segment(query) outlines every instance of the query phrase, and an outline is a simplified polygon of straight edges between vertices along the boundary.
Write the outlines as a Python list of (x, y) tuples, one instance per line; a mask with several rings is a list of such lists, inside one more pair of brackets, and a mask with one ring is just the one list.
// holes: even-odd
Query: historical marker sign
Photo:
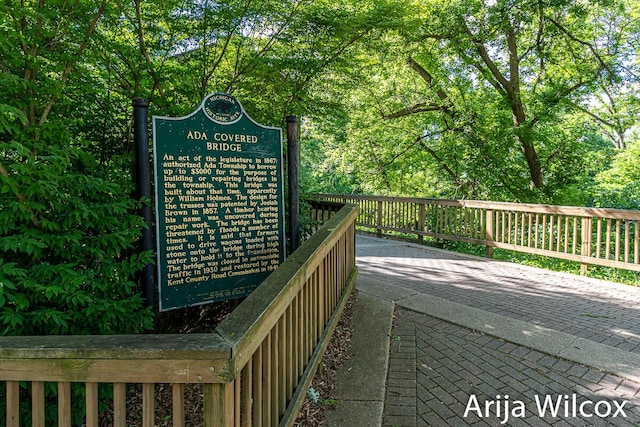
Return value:
[(283, 261), (285, 250), (281, 129), (260, 125), (247, 116), (239, 102), (229, 94), (217, 93), (206, 97), (199, 108), (188, 116), (179, 118), (153, 117), (153, 134), (156, 196), (158, 272), (160, 311), (246, 296)]

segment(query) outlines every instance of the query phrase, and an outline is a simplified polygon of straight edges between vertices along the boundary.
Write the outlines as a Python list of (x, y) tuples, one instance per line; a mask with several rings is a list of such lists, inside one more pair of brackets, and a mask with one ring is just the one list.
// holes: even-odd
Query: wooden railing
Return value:
[(362, 227), (374, 230), (379, 234), (392, 232), (414, 234), (421, 243), (424, 236), (486, 245), (488, 256), (492, 256), (493, 247), (580, 262), (583, 272), (590, 265), (599, 265), (636, 271), (640, 271), (639, 253), (640, 249), (640, 211), (480, 201), (427, 199), (325, 194), (318, 195), (318, 199), (333, 202), (358, 204), (360, 208), (357, 224)]
[[(107, 383), (113, 386), (113, 415), (107, 424), (125, 427), (130, 409), (127, 397), (132, 384), (137, 385), (142, 398), (142, 426), (157, 426), (154, 392), (157, 384), (169, 384), (173, 401), (172, 426), (185, 426), (185, 385), (202, 384), (202, 417), (204, 426), (292, 426), (310, 382), (346, 301), (355, 283), (355, 222), (358, 207), (346, 206), (336, 213), (253, 292), (210, 334), (121, 336), (0, 337), (0, 380), (6, 383), (6, 426), (13, 427), (25, 424), (18, 419), (20, 406), (30, 405), (33, 426), (45, 426), (45, 387), (58, 387), (58, 426), (71, 426), (72, 384), (79, 383), (86, 391), (85, 426), (98, 426), (98, 384)], [(20, 396), (26, 395), (21, 383), (27, 384), (28, 401), (20, 402)]]

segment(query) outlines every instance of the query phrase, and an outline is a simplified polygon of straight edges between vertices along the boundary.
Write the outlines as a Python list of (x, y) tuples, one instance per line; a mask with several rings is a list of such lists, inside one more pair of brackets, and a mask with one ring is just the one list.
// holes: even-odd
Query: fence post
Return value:
[(592, 219), (589, 217), (583, 217), (581, 221), (581, 256), (583, 261), (580, 266), (580, 274), (586, 274), (589, 264), (587, 258), (591, 256), (591, 237), (592, 233), (591, 229), (592, 225)]
[(380, 238), (382, 237), (382, 210), (383, 204), (382, 200), (378, 200), (377, 205), (377, 237)]
[[(419, 232), (424, 232), (425, 224), (425, 204), (420, 202), (419, 207), (418, 228)], [(424, 237), (422, 234), (418, 234), (418, 241), (419, 245), (424, 243)]]
[(493, 245), (494, 239), (493, 235), (494, 225), (494, 211), (491, 209), (487, 209), (486, 212), (485, 230), (486, 250), (485, 256), (488, 258), (493, 258)]
[(234, 381), (226, 384), (215, 383), (211, 384), (204, 384), (203, 397), (203, 403), (204, 427), (231, 427), (235, 425), (234, 414), (235, 409), (234, 398)]

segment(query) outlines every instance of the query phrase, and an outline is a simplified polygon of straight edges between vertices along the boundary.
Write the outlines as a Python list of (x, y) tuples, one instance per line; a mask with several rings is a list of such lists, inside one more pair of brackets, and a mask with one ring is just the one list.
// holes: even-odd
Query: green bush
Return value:
[(99, 163), (79, 147), (42, 146), (42, 151), (37, 152), (17, 142), (0, 143), (0, 287), (0, 335), (98, 334), (137, 333), (152, 327), (152, 311), (144, 307), (134, 279), (136, 274), (152, 257), (151, 253), (138, 254), (135, 247), (144, 224), (136, 213), (136, 203), (130, 196), (131, 179), (124, 176), (121, 169)]

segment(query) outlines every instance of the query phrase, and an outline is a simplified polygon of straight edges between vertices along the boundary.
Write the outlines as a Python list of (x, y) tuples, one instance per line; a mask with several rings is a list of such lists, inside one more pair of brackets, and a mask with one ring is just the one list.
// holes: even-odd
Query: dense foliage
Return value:
[(611, 188), (601, 181), (614, 177), (606, 172), (611, 165), (619, 179), (628, 176), (614, 156), (634, 156), (627, 148), (637, 141), (640, 112), (637, 92), (639, 87), (638, 2), (614, 1), (583, 2), (491, 1), (416, 1), (398, 26), (354, 59), (364, 66), (345, 98), (348, 131), (338, 150), (330, 150), (335, 163), (342, 171), (358, 175), (356, 191), (436, 197), (462, 197), (584, 205), (604, 202), (611, 207), (624, 207), (605, 193)]
[(152, 312), (143, 308), (135, 276), (152, 254), (138, 254), (137, 242), (143, 226), (136, 214), (142, 202), (133, 198), (131, 99), (141, 96), (151, 101), (151, 114), (180, 115), (191, 112), (208, 92), (225, 91), (237, 95), (250, 115), (260, 122), (281, 127), (286, 114), (301, 115), (303, 192), (334, 191), (438, 197), (464, 197), (639, 208), (637, 163), (639, 159), (638, 44), (640, 7), (630, 0), (572, 1), (383, 1), (206, 1), (160, 0), (124, 2), (79, 0), (75, 2), (45, 1), (0, 3), (0, 313), (3, 334), (140, 332), (151, 327)]
[(630, 0), (577, 1), (493, 0), (301, 0), (155, 0), (124, 2), (108, 0), (57, 1), (4, 0), (0, 6), (0, 335), (139, 333), (152, 327), (153, 310), (145, 308), (136, 283), (138, 271), (153, 258), (151, 253), (140, 254), (136, 246), (144, 226), (136, 212), (147, 200), (134, 200), (131, 99), (148, 98), (152, 114), (175, 116), (192, 112), (206, 94), (222, 90), (236, 95), (254, 120), (281, 127), (287, 114), (301, 116), (302, 192), (354, 192), (431, 197), (467, 197), (640, 209), (640, 174), (639, 96), (640, 3)]

